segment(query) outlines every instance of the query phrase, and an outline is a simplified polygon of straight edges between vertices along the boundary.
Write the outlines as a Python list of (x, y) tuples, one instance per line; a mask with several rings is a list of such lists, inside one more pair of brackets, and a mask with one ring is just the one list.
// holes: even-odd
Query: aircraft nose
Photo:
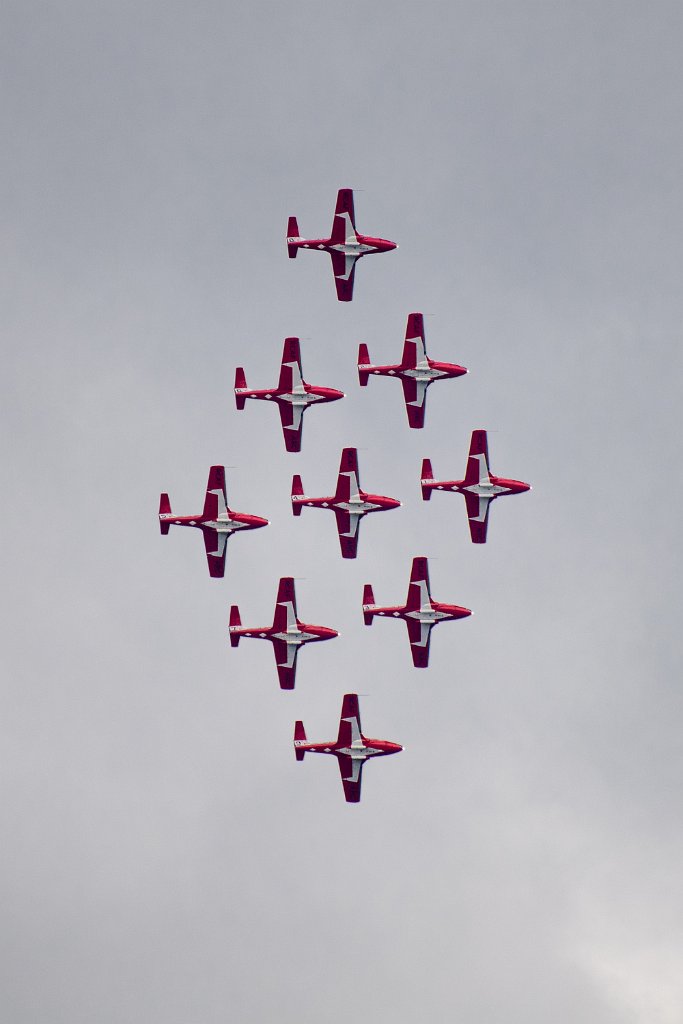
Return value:
[(252, 523), (255, 528), (263, 527), (269, 525), (269, 520), (262, 517), (256, 516), (252, 516)]

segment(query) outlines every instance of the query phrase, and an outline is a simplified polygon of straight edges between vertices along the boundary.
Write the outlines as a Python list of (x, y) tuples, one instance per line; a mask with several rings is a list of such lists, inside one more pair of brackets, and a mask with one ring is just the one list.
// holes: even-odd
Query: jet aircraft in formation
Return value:
[(338, 736), (336, 741), (314, 743), (308, 742), (302, 720), (295, 723), (294, 740), (295, 754), (297, 761), (302, 761), (306, 753), (320, 753), (331, 754), (337, 757), (346, 801), (356, 803), (360, 801), (361, 793), (362, 770), (366, 761), (372, 757), (383, 756), (400, 752), (404, 747), (394, 742), (367, 738), (362, 733), (358, 697), (356, 693), (344, 694), (341, 713)]
[(505, 495), (522, 493), (531, 489), (530, 485), (524, 482), (495, 476), (490, 470), (486, 430), (474, 430), (472, 435), (464, 480), (434, 480), (430, 459), (423, 459), (421, 475), (422, 498), (426, 501), (430, 500), (433, 490), (456, 491), (464, 495), (472, 543), (486, 543), (488, 518), (491, 503), (497, 498)]
[(433, 627), (443, 621), (465, 618), (473, 614), (469, 608), (434, 601), (431, 596), (427, 557), (417, 557), (413, 559), (407, 599), (404, 606), (382, 606), (375, 604), (372, 586), (368, 584), (364, 587), (362, 607), (365, 625), (372, 625), (374, 616), (401, 618), (406, 622), (414, 667), (427, 668), (429, 659), (430, 635)]
[[(401, 380), (410, 428), (424, 427), (427, 389), (437, 379), (458, 377), (469, 372), (463, 366), (431, 360), (427, 355), (422, 313), (411, 313), (408, 317), (401, 363), (393, 365), (372, 364), (366, 343), (359, 346), (357, 367), (361, 386), (366, 386), (371, 375), (395, 376)], [(247, 399), (272, 401), (278, 406), (287, 452), (301, 451), (304, 412), (311, 404), (335, 401), (345, 396), (335, 389), (310, 385), (303, 379), (299, 338), (285, 338), (278, 385), (269, 389), (249, 389), (243, 367), (236, 368), (234, 390), (237, 410), (243, 410)], [(229, 636), (232, 648), (244, 637), (271, 641), (281, 689), (294, 690), (298, 653), (304, 644), (331, 639), (339, 635), (335, 629), (300, 622), (297, 613), (294, 577), (282, 577), (279, 583), (272, 626), (242, 627), (238, 605), (230, 607)], [(360, 234), (355, 226), (353, 191), (341, 188), (338, 195), (330, 238), (303, 239), (296, 218), (289, 217), (287, 232), (288, 256), (295, 259), (300, 249), (320, 250), (330, 254), (338, 300), (352, 301), (356, 262), (364, 256), (396, 249), (395, 242)], [(362, 608), (365, 625), (371, 625), (375, 616), (403, 619), (406, 623), (414, 667), (428, 667), (431, 630), (440, 622), (471, 616), (469, 608), (434, 601), (431, 596), (427, 557), (413, 558), (407, 600), (404, 606), (377, 606), (370, 583), (364, 586)], [(465, 499), (472, 542), (485, 543), (490, 502), (501, 496), (530, 490), (529, 484), (494, 476), (490, 471), (486, 430), (473, 431), (464, 480), (436, 481), (429, 458), (422, 463), (421, 486), (423, 500), (430, 500), (433, 490), (460, 491)], [(293, 515), (299, 516), (304, 506), (332, 509), (335, 514), (343, 558), (356, 558), (360, 520), (368, 513), (396, 508), (402, 504), (397, 499), (367, 493), (360, 488), (357, 448), (343, 448), (335, 495), (313, 499), (305, 495), (300, 475), (293, 476), (291, 498)], [(227, 541), (234, 532), (268, 525), (267, 519), (231, 510), (227, 503), (224, 466), (213, 466), (210, 470), (203, 512), (195, 516), (175, 516), (167, 493), (161, 495), (159, 510), (160, 533), (167, 534), (171, 525), (193, 526), (203, 531), (210, 576), (224, 576)], [(306, 753), (323, 753), (337, 756), (346, 802), (360, 802), (362, 769), (369, 758), (401, 752), (402, 745), (363, 736), (357, 694), (344, 694), (337, 740), (326, 743), (308, 742), (302, 721), (295, 722), (294, 745), (297, 762), (303, 760)]]
[(424, 426), (426, 407), (426, 392), (431, 383), (438, 379), (459, 377), (467, 373), (467, 369), (459, 365), (435, 361), (427, 358), (423, 317), (422, 313), (410, 313), (408, 318), (401, 364), (391, 365), (373, 365), (370, 360), (367, 344), (359, 345), (358, 362), (359, 385), (366, 386), (370, 375), (394, 376), (400, 378), (402, 383), (407, 414), (410, 427), (419, 429)]
[(397, 248), (397, 243), (357, 233), (355, 222), (353, 192), (351, 189), (341, 189), (338, 193), (331, 235), (329, 238), (306, 239), (301, 237), (296, 217), (290, 217), (288, 221), (287, 234), (287, 245), (289, 257), (295, 259), (300, 249), (309, 249), (323, 251), (330, 253), (338, 300), (343, 301), (351, 301), (353, 296), (355, 265), (359, 259), (370, 254), (386, 252)]
[(268, 525), (268, 520), (261, 517), (233, 511), (227, 504), (225, 470), (223, 466), (212, 466), (210, 469), (203, 511), (200, 515), (190, 516), (178, 516), (172, 513), (169, 495), (163, 492), (160, 497), (159, 514), (160, 529), (163, 536), (168, 534), (171, 525), (188, 526), (201, 529), (204, 539), (210, 576), (216, 578), (223, 578), (225, 570), (227, 540), (236, 531), (256, 529)]
[(290, 452), (299, 452), (301, 448), (304, 412), (312, 403), (323, 403), (335, 401), (344, 397), (343, 392), (331, 388), (310, 385), (303, 381), (299, 339), (295, 337), (285, 338), (279, 381), (275, 389), (248, 389), (243, 367), (238, 367), (235, 374), (235, 394), (237, 409), (243, 410), (247, 399), (274, 401), (279, 409), (286, 449)]
[(300, 649), (307, 643), (332, 639), (338, 636), (338, 632), (331, 628), (304, 623), (298, 620), (294, 579), (290, 577), (280, 578), (273, 622), (272, 626), (242, 627), (238, 606), (234, 605), (230, 609), (229, 632), (231, 646), (236, 648), (243, 637), (268, 639), (273, 645), (279, 681), (281, 689), (294, 690), (297, 658)]
[(342, 454), (336, 491), (333, 496), (314, 498), (305, 496), (301, 479), (297, 474), (293, 477), (291, 498), (293, 515), (299, 516), (304, 506), (331, 509), (335, 513), (341, 549), (342, 558), (355, 558), (357, 554), (359, 524), (362, 517), (369, 513), (393, 509), (399, 507), (401, 502), (393, 498), (367, 493), (360, 489), (357, 452), (357, 448), (344, 448)]

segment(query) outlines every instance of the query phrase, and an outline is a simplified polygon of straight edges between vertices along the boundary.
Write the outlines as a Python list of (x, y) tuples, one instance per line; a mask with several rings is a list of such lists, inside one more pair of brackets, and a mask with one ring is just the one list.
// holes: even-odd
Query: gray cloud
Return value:
[[(3, 426), (6, 494), (3, 717), (2, 966), (5, 1015), (13, 1024), (102, 1022), (343, 1021), (353, 1009), (396, 1020), (673, 1024), (680, 1019), (680, 565), (676, 512), (680, 504), (681, 10), (677, 4), (475, 4), (391, 5), (81, 4), (7, 4), (3, 40), (6, 173)], [(302, 653), (296, 692), (280, 693), (268, 645), (228, 647), (227, 608), (235, 600), (253, 620), (270, 618), (279, 575), (297, 575), (302, 617), (340, 629), (340, 639)], [(462, 498), (419, 499), (419, 460), (429, 454), (438, 473), (461, 473), (472, 428), (489, 427), (493, 469), (533, 482), (532, 494), (495, 505), (486, 549), (469, 544)], [(274, 411), (254, 405), (237, 414), (230, 389), (239, 363), (256, 386), (275, 379), (283, 337), (301, 335), (307, 380), (344, 389), (346, 400), (308, 414), (301, 456), (285, 456)], [(286, 259), (283, 230), (291, 213), (306, 233), (327, 231), (338, 187), (355, 187), (359, 227), (399, 241), (399, 251), (359, 266), (353, 305), (337, 304), (327, 258)], [(425, 310), (430, 354), (469, 366), (469, 377), (431, 388), (425, 431), (409, 432), (398, 386), (382, 380), (358, 389), (354, 359), (361, 340), (378, 360), (398, 356), (408, 311)], [(228, 490), (236, 508), (268, 516), (270, 528), (232, 541), (226, 581), (208, 579), (200, 538), (178, 531), (161, 540), (154, 516), (161, 489), (181, 512), (200, 507), (209, 464), (229, 463)], [(435, 631), (429, 672), (413, 672), (403, 627), (361, 624), (361, 586), (371, 581), (380, 600), (403, 600), (412, 555), (430, 555), (434, 595), (474, 608), (473, 618)], [(312, 738), (334, 736), (343, 691), (361, 691), (365, 731), (404, 743), (406, 752), (367, 769), (361, 806), (345, 806), (334, 762), (292, 757), (292, 722), (301, 716)], [(291, 473), (317, 494), (332, 486), (343, 445), (359, 444), (363, 485), (404, 500), (401, 510), (364, 521), (357, 563), (341, 562), (331, 515), (289, 513)]]

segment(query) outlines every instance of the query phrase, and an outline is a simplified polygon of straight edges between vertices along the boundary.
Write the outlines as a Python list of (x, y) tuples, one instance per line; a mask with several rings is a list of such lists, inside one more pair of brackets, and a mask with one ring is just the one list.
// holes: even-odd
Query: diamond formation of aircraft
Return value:
[(469, 608), (434, 601), (431, 596), (428, 567), (428, 558), (416, 556), (413, 560), (406, 604), (402, 606), (380, 606), (375, 603), (372, 586), (368, 584), (363, 589), (363, 616), (366, 625), (371, 625), (374, 616), (384, 616), (404, 619), (407, 626), (414, 667), (427, 668), (429, 659), (430, 635), (433, 627), (443, 621), (465, 618), (473, 614)]
[(387, 240), (359, 234), (355, 226), (353, 189), (340, 189), (338, 193), (331, 235), (329, 238), (305, 239), (300, 235), (297, 218), (289, 217), (287, 231), (287, 245), (289, 257), (295, 259), (300, 248), (324, 251), (330, 253), (338, 300), (343, 301), (351, 301), (353, 296), (355, 266), (358, 260), (364, 256), (389, 251), (397, 248), (396, 243)]
[(247, 399), (265, 400), (275, 402), (279, 409), (286, 450), (290, 452), (300, 452), (301, 446), (303, 423), (303, 415), (307, 408), (314, 403), (332, 402), (345, 397), (343, 392), (331, 388), (310, 385), (303, 381), (299, 339), (295, 337), (285, 339), (278, 385), (270, 389), (248, 389), (243, 367), (236, 368), (234, 389), (237, 409), (243, 410)]
[(434, 480), (430, 459), (423, 460), (421, 475), (422, 498), (426, 501), (430, 500), (433, 490), (456, 491), (464, 495), (472, 543), (486, 543), (488, 518), (491, 504), (496, 498), (510, 494), (518, 494), (531, 490), (531, 485), (520, 481), (496, 476), (490, 472), (490, 468), (486, 430), (479, 429), (472, 432), (465, 476), (464, 480)]
[(408, 318), (401, 364), (391, 365), (375, 365), (371, 363), (367, 346), (363, 344), (359, 345), (358, 362), (358, 370), (360, 385), (366, 387), (370, 375), (394, 376), (400, 378), (402, 383), (407, 414), (410, 427), (419, 429), (424, 426), (426, 407), (426, 389), (436, 380), (446, 378), (455, 378), (468, 373), (467, 369), (459, 365), (436, 361), (428, 358), (426, 350), (423, 313), (410, 313)]
[(307, 643), (332, 639), (338, 636), (338, 632), (331, 628), (304, 623), (298, 620), (294, 579), (290, 577), (280, 578), (273, 622), (272, 626), (256, 627), (242, 627), (238, 606), (234, 605), (230, 609), (229, 632), (231, 646), (236, 648), (243, 637), (265, 639), (272, 642), (280, 685), (281, 689), (291, 690), (295, 687), (296, 666), (299, 650)]
[(227, 504), (225, 470), (223, 466), (212, 466), (210, 469), (203, 511), (200, 515), (190, 516), (178, 516), (172, 513), (169, 495), (163, 492), (160, 497), (159, 514), (161, 535), (167, 535), (171, 525), (188, 526), (201, 529), (204, 539), (210, 576), (216, 578), (223, 578), (225, 571), (227, 540), (236, 531), (256, 529), (270, 524), (267, 519), (257, 516), (233, 511)]
[(351, 559), (357, 556), (359, 523), (362, 517), (369, 513), (393, 509), (400, 506), (401, 502), (393, 498), (367, 493), (360, 489), (357, 450), (353, 448), (345, 448), (342, 452), (336, 492), (333, 496), (313, 498), (305, 496), (301, 479), (297, 474), (293, 477), (291, 498), (293, 515), (299, 516), (304, 506), (330, 509), (334, 511), (336, 518), (342, 557)]
[(359, 803), (361, 795), (362, 770), (366, 761), (372, 757), (389, 755), (399, 752), (404, 748), (400, 745), (389, 741), (366, 738), (362, 733), (359, 708), (358, 694), (344, 694), (337, 740), (327, 743), (308, 743), (302, 720), (295, 723), (294, 742), (296, 761), (302, 761), (306, 753), (320, 753), (331, 754), (337, 757), (346, 801), (350, 803)]

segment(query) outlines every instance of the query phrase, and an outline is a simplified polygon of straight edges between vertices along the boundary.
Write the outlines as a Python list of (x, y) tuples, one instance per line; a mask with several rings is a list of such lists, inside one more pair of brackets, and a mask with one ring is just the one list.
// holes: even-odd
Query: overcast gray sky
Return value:
[[(683, 7), (665, 2), (272, 3), (5, 0), (2, 28), (4, 227), (2, 436), (5, 445), (2, 760), (1, 1018), (11, 1024), (340, 1023), (359, 1013), (380, 1021), (482, 1024), (679, 1024), (683, 1017), (680, 586), (681, 430)], [(419, 460), (429, 455), (438, 476), (461, 475), (471, 429), (488, 427), (493, 471), (532, 482), (534, 492), (495, 505), (486, 548), (471, 546), (460, 496), (419, 500)], [(398, 383), (379, 379), (359, 390), (354, 361), (361, 340), (379, 362), (399, 357), (408, 311), (425, 311), (430, 355), (469, 366), (468, 377), (431, 388), (425, 430), (409, 431)], [(275, 382), (284, 336), (300, 335), (307, 380), (345, 390), (346, 400), (308, 413), (301, 455), (285, 454), (275, 411), (253, 403), (237, 414), (231, 388), (238, 363), (254, 387)], [(357, 562), (341, 561), (331, 515), (290, 516), (289, 481), (298, 471), (309, 493), (330, 493), (343, 445), (359, 445), (363, 486), (404, 500), (401, 510), (364, 521)], [(270, 645), (227, 643), (228, 605), (239, 602), (245, 623), (270, 620), (278, 577), (295, 574), (302, 618), (339, 629), (341, 638), (303, 652), (294, 693), (279, 692)], [(210, 464), (226, 463), (232, 507), (269, 517), (270, 528), (231, 541), (225, 581), (209, 579), (200, 537), (192, 530), (158, 536), (158, 492), (167, 490), (178, 513), (199, 511)], [(358, 229), (398, 241), (398, 251), (359, 265), (353, 304), (337, 303), (327, 256), (286, 257), (285, 220), (294, 213), (304, 234), (327, 234), (340, 186), (355, 188)], [(413, 671), (404, 627), (382, 621), (366, 630), (359, 609), (365, 581), (383, 603), (402, 602), (413, 555), (429, 555), (434, 597), (472, 607), (475, 616), (435, 631), (429, 671)], [(364, 732), (406, 744), (404, 753), (368, 767), (360, 806), (346, 806), (333, 758), (293, 759), (292, 722), (302, 717), (312, 740), (335, 737), (343, 692), (361, 691)]]

